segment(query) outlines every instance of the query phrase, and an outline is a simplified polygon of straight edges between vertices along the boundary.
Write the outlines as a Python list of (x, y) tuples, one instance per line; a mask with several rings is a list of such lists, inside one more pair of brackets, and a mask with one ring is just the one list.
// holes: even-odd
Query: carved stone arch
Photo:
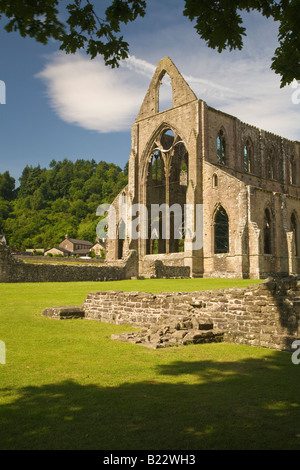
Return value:
[(217, 152), (216, 151), (217, 162), (222, 165), (228, 165), (228, 135), (224, 126), (222, 124), (218, 129), (216, 136), (216, 140)]
[(263, 253), (266, 254), (273, 254), (275, 245), (275, 218), (270, 204), (266, 203), (264, 206), (263, 219), (262, 236), (263, 234)]
[(117, 228), (117, 243), (118, 259), (122, 259), (124, 255), (124, 246), (126, 235), (126, 221), (122, 220), (124, 219), (122, 217), (119, 221)]
[[(173, 108), (173, 89), (172, 80), (169, 74), (166, 69), (163, 69), (160, 74), (158, 78), (158, 80), (156, 84), (156, 94), (157, 108), (157, 112), (160, 112)], [(162, 87), (167, 86), (168, 88), (168, 83), (165, 83), (169, 80), (168, 79), (170, 80), (170, 89), (166, 88), (162, 88)], [(162, 105), (163, 101), (164, 103), (164, 98), (167, 103), (167, 106), (166, 104)], [(166, 96), (165, 97), (162, 96), (165, 91)]]
[(213, 224), (215, 219), (216, 214), (221, 208), (225, 210), (228, 216), (228, 220), (229, 218), (229, 213), (227, 207), (226, 209), (226, 204), (224, 204), (220, 202), (218, 202), (215, 206), (213, 211), (211, 215), (211, 224)]
[(275, 216), (274, 210), (273, 209), (272, 204), (270, 201), (266, 201), (263, 207), (264, 214), (266, 210), (269, 210), (270, 213), (272, 218), (276, 217)]
[(191, 89), (180, 73), (177, 68), (169, 57), (160, 60), (156, 69), (145, 97), (137, 119), (137, 121), (153, 115), (159, 113), (159, 87), (162, 79), (167, 73), (170, 78), (173, 92), (173, 107), (182, 105), (192, 101), (197, 100), (197, 97)]
[(164, 121), (158, 126), (149, 138), (141, 157), (140, 180), (143, 184), (147, 182), (148, 167), (151, 162), (152, 158), (151, 156), (155, 149), (159, 149), (160, 145), (160, 137), (164, 131), (170, 130), (174, 132), (175, 137), (174, 141), (175, 145), (179, 142), (179, 138), (183, 142), (188, 154), (188, 150), (185, 137), (182, 137), (182, 133), (174, 125)]
[(225, 254), (230, 252), (230, 221), (229, 217), (228, 212), (223, 204), (219, 203), (216, 205), (212, 215), (212, 231), (213, 249), (212, 251), (216, 254)]
[(274, 180), (278, 179), (278, 170), (277, 153), (275, 147), (273, 143), (267, 145), (266, 149), (265, 160), (266, 174), (266, 178)]
[(242, 145), (242, 160), (243, 164), (242, 166), (243, 170), (247, 173), (253, 173), (254, 171), (254, 146), (252, 138), (248, 135), (244, 138)]
[(213, 188), (217, 188), (219, 184), (219, 180), (217, 172), (216, 174), (215, 172), (212, 176), (212, 186)]

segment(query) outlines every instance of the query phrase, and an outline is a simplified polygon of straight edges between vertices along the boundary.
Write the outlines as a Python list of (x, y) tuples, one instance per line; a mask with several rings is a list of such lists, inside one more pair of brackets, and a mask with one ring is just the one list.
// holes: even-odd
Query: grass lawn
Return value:
[[(236, 285), (238, 281), (218, 280), (148, 280), (93, 283), (0, 284), (0, 339), (6, 344), (6, 364), (0, 364), (0, 449), (62, 449), (135, 450), (256, 449), (300, 449), (300, 392), (300, 366), (292, 365), (290, 353), (232, 344), (192, 345), (161, 350), (152, 350), (136, 345), (111, 341), (110, 334), (126, 331), (131, 331), (133, 327), (119, 326), (84, 320), (59, 321), (40, 316), (43, 308), (56, 305), (77, 305), (83, 302), (88, 292), (97, 290), (188, 291), (216, 287), (228, 287)], [(248, 281), (240, 281), (239, 286), (245, 285)]]

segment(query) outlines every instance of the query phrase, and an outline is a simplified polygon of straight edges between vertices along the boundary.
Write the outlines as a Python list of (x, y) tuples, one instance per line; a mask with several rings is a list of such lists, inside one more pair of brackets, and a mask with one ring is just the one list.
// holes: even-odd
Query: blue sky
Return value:
[(3, 29), (3, 20), (0, 21), (0, 79), (6, 83), (6, 105), (0, 105), (0, 174), (7, 170), (17, 181), (25, 165), (48, 167), (52, 159), (60, 160), (67, 158), (74, 161), (78, 158), (101, 160), (118, 164), (123, 168), (129, 158), (131, 142), (130, 129), (138, 113), (158, 61), (167, 55), (171, 58), (198, 97), (209, 105), (235, 116), (245, 122), (294, 140), (300, 140), (300, 106), (292, 103), (293, 90), (290, 86), (280, 89), (280, 77), (270, 70), (271, 60), (277, 44), (278, 25), (256, 13), (245, 15), (247, 37), (242, 51), (219, 53), (208, 48), (195, 31), (191, 22), (182, 15), (184, 0), (149, 0), (146, 16), (125, 27), (123, 33), (130, 46), (130, 57), (117, 69), (112, 70), (104, 66), (101, 58), (91, 60), (82, 53), (71, 55), (60, 52), (58, 44), (52, 41), (46, 46), (37, 43), (32, 39), (24, 39), (13, 33), (6, 33)]

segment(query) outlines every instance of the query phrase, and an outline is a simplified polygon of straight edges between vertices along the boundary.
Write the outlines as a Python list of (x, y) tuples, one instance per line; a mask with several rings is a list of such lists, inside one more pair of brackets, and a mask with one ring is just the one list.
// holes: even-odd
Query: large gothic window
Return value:
[(221, 129), (219, 132), (217, 139), (217, 159), (219, 164), (225, 165), (226, 163), (226, 148), (225, 135), (223, 130)]
[(264, 254), (272, 254), (272, 224), (271, 217), (269, 209), (265, 209), (264, 224)]
[(221, 253), (229, 253), (229, 223), (228, 216), (224, 208), (220, 206), (217, 211), (215, 215), (214, 222), (214, 251), (216, 254)]
[(189, 160), (187, 150), (183, 141), (176, 131), (166, 126), (155, 137), (148, 162), (146, 193), (146, 203), (148, 219), (147, 231), (148, 237), (145, 241), (145, 250), (146, 254), (163, 254), (176, 253), (184, 251), (185, 235), (185, 210), (187, 193), (189, 169)]

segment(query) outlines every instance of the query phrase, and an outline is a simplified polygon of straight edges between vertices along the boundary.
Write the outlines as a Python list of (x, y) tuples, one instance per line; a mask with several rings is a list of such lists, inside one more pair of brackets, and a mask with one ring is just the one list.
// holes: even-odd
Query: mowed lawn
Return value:
[[(290, 353), (233, 344), (192, 345), (160, 350), (151, 350), (138, 345), (111, 341), (110, 334), (134, 330), (129, 326), (119, 326), (84, 320), (71, 320), (59, 321), (40, 316), (45, 307), (60, 305), (78, 305), (83, 302), (88, 292), (101, 290), (148, 291), (187, 291), (236, 286), (237, 281), (221, 280), (157, 280), (83, 283), (0, 284), (0, 338), (6, 345), (6, 364), (0, 364), (0, 450), (16, 449), (175, 450), (230, 449), (300, 449), (300, 367), (292, 363)], [(238, 281), (239, 287), (246, 285), (250, 281)]]

